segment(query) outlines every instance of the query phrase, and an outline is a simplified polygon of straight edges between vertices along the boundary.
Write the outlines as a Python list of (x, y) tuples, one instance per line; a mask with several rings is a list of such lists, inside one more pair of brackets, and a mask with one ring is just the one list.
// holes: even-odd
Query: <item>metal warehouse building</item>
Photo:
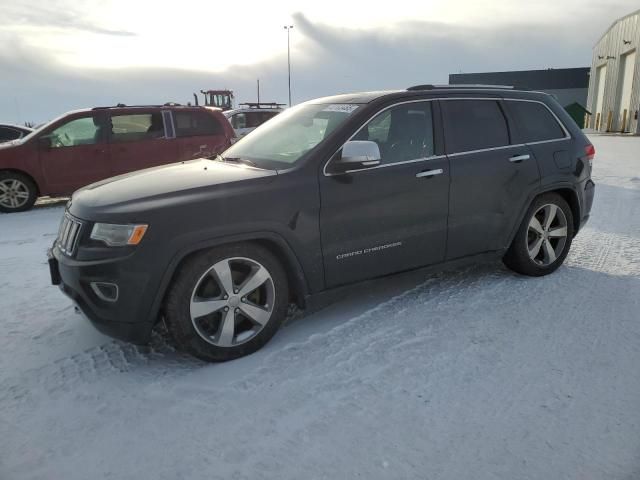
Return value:
[(615, 21), (603, 35), (593, 49), (593, 55), (587, 107), (592, 113), (589, 119), (589, 127), (601, 131), (640, 133), (638, 118), (640, 106), (640, 63), (637, 58), (637, 49), (640, 43), (640, 9)]
[(541, 91), (554, 95), (561, 104), (582, 128), (585, 118), (589, 81), (589, 67), (573, 68), (516, 71), (449, 74), (449, 84), (474, 84), (497, 85), (508, 85), (517, 88)]

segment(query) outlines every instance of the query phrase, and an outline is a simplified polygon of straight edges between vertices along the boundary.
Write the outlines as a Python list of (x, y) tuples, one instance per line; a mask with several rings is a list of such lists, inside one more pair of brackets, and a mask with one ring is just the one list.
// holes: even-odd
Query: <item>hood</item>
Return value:
[(235, 163), (226, 163), (204, 159), (197, 159), (143, 170), (107, 179), (90, 185), (75, 192), (71, 201), (72, 205), (83, 208), (108, 207), (112, 211), (118, 210), (122, 207), (135, 205), (144, 209), (144, 204), (161, 204), (167, 202), (175, 203), (178, 197), (185, 199), (210, 194), (212, 186), (277, 175), (276, 171), (258, 169)]

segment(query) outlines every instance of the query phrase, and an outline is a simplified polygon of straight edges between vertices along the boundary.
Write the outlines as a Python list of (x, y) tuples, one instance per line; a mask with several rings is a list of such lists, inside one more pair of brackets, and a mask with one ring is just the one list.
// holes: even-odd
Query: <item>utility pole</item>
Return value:
[(259, 105), (260, 101), (260, 82), (258, 78), (257, 80), (257, 102)]
[(294, 28), (294, 25), (285, 25), (284, 28), (287, 32), (287, 49), (288, 71), (288, 102), (290, 108), (292, 104), (291, 97), (291, 71), (290, 48), (290, 30)]

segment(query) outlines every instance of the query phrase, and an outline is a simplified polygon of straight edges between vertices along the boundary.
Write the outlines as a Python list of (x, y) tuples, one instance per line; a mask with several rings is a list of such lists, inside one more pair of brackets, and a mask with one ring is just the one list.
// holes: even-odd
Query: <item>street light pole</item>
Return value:
[(288, 102), (290, 108), (292, 104), (291, 97), (291, 71), (290, 48), (290, 30), (294, 28), (294, 25), (285, 25), (284, 28), (287, 32), (287, 49), (288, 71)]

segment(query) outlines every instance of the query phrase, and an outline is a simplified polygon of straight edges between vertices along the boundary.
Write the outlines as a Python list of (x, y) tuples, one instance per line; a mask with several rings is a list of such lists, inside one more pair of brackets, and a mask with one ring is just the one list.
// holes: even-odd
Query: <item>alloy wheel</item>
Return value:
[(22, 207), (28, 202), (30, 195), (27, 185), (18, 179), (9, 178), (0, 181), (0, 206), (10, 209), (16, 209)]
[(551, 265), (557, 258), (561, 256), (566, 245), (568, 232), (567, 227), (567, 220), (563, 210), (554, 204), (545, 204), (538, 209), (532, 216), (528, 226), (527, 235), (527, 248), (530, 259), (535, 263), (544, 267)]
[(275, 286), (270, 273), (263, 265), (256, 261), (245, 257), (234, 257), (221, 260), (208, 269), (197, 281), (192, 293), (190, 303), (190, 314), (192, 323), (199, 336), (212, 345), (220, 347), (231, 347), (245, 343), (255, 337), (269, 321), (273, 312), (275, 296)]

